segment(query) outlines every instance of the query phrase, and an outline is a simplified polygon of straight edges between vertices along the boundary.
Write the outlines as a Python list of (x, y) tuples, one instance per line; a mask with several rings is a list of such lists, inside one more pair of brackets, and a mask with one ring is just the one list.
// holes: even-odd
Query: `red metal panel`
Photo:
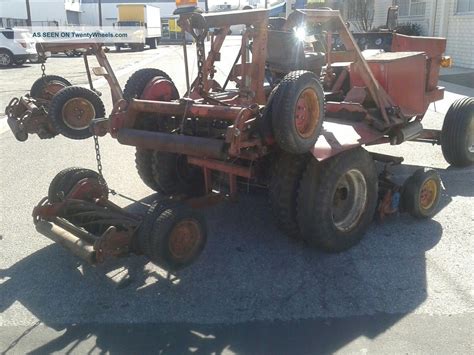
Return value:
[[(425, 98), (426, 84), (425, 80), (426, 76), (426, 58), (424, 53), (416, 52), (392, 52), (388, 53), (380, 53), (367, 59), (368, 64), (376, 79), (392, 99), (396, 105), (400, 106), (402, 113), (406, 116), (410, 117), (420, 115), (424, 113), (427, 107), (427, 103)], [(351, 86), (365, 86), (358, 71), (357, 66), (351, 64)]]
[(363, 145), (372, 143), (384, 137), (382, 133), (368, 126), (366, 122), (342, 122), (338, 120), (334, 122), (327, 120), (323, 124), (323, 129), (312, 151), (313, 156), (320, 161), (327, 159), (343, 151)]

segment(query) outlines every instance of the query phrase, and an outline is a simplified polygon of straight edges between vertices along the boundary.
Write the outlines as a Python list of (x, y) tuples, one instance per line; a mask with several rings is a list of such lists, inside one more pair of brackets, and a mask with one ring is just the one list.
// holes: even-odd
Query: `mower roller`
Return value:
[(55, 43), (37, 43), (37, 50), (41, 58), (46, 58), (48, 53), (62, 51), (83, 55), (86, 72), (90, 89), (73, 85), (66, 79), (56, 75), (45, 75), (46, 66), (43, 60), (42, 67), (42, 76), (33, 83), (29, 94), (18, 98), (13, 98), (7, 106), (5, 110), (7, 121), (16, 139), (20, 141), (26, 141), (29, 134), (37, 134), (40, 139), (52, 138), (60, 134), (72, 139), (84, 139), (92, 137), (92, 133), (89, 128), (93, 119), (102, 118), (106, 116), (104, 105), (100, 97), (101, 93), (94, 89), (91, 76), (88, 55), (94, 55), (101, 67), (93, 68), (94, 73), (105, 77), (109, 84), (114, 102), (122, 98), (122, 92), (105, 53), (105, 47), (101, 44), (92, 43), (88, 44), (78, 43), (59, 44)]
[[(130, 77), (121, 96), (115, 80), (110, 80), (114, 105), (108, 118), (92, 120), (93, 138), (109, 134), (122, 144), (136, 146), (136, 166), (143, 183), (166, 197), (152, 205), (145, 216), (132, 215), (109, 202), (98, 158), (99, 173), (78, 171), (61, 173), (53, 180), (49, 195), (35, 210), (34, 215), (39, 231), (64, 245), (88, 261), (98, 262), (110, 255), (122, 255), (132, 252), (145, 254), (154, 262), (171, 271), (189, 265), (204, 247), (206, 236), (204, 219), (191, 207), (217, 201), (224, 196), (235, 199), (241, 186), (262, 186), (268, 188), (272, 209), (281, 228), (291, 237), (305, 240), (311, 246), (330, 252), (340, 252), (353, 246), (361, 239), (372, 220), (405, 211), (418, 218), (429, 218), (437, 212), (441, 188), (439, 175), (433, 170), (419, 170), (401, 186), (392, 182), (389, 166), (402, 163), (403, 158), (369, 152), (362, 147), (380, 144), (398, 145), (408, 140), (441, 144), (445, 158), (455, 167), (473, 164), (474, 99), (467, 98), (456, 101), (447, 113), (442, 130), (426, 130), (421, 123), (430, 103), (443, 98), (444, 88), (437, 86), (440, 67), (449, 65), (450, 59), (444, 56), (446, 39), (404, 36), (390, 31), (366, 34), (351, 34), (337, 10), (296, 10), (286, 19), (269, 19), (266, 9), (207, 14), (187, 8), (179, 11), (179, 26), (196, 40), (198, 75), (192, 81), (188, 76), (187, 48), (184, 44), (184, 67), (188, 83), (186, 92), (180, 97), (171, 77), (157, 68), (141, 69)], [(233, 25), (244, 25), (240, 49), (224, 83), (219, 83), (215, 77), (215, 63), (221, 59), (221, 48)], [(385, 165), (381, 173), (377, 172), (375, 160)], [(210, 42), (206, 51), (205, 40), (209, 36)], [(112, 79), (110, 66), (105, 68)]]

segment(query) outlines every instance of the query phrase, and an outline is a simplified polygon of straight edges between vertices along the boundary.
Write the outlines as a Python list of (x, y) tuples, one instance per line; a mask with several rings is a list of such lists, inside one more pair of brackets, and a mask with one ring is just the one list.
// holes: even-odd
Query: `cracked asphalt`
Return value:
[[(0, 179), (0, 351), (7, 353), (171, 353), (317, 354), (322, 353), (394, 353), (466, 354), (474, 352), (474, 278), (474, 168), (458, 169), (449, 167), (443, 158), (440, 147), (419, 143), (407, 143), (397, 147), (383, 146), (370, 149), (405, 157), (405, 162), (393, 171), (401, 181), (423, 165), (439, 170), (444, 186), (439, 212), (431, 220), (416, 220), (407, 215), (393, 216), (381, 224), (373, 223), (362, 243), (347, 252), (334, 255), (323, 254), (285, 237), (276, 227), (264, 192), (241, 196), (239, 203), (227, 203), (204, 210), (209, 230), (207, 246), (197, 263), (178, 273), (176, 280), (170, 280), (164, 272), (141, 257), (114, 260), (97, 267), (83, 265), (66, 251), (35, 231), (31, 216), (32, 207), (46, 194), (51, 178), (64, 167), (77, 166), (96, 169), (93, 140), (73, 141), (62, 137), (46, 140), (31, 136), (26, 143), (17, 142), (0, 117), (1, 174)], [(110, 187), (135, 198), (150, 202), (157, 196), (140, 181), (134, 167), (134, 150), (106, 137), (100, 139), (105, 176)], [(161, 46), (139, 53), (110, 53), (109, 57), (122, 85), (135, 70), (144, 67), (157, 67), (169, 73), (182, 93), (185, 84), (181, 47)], [(11, 97), (26, 92), (41, 72), (37, 64), (1, 71), (0, 106), (5, 106)], [(78, 85), (87, 85), (81, 59), (56, 56), (47, 61), (47, 73), (61, 75)], [(429, 110), (424, 120), (427, 128), (439, 128), (451, 101), (463, 95), (474, 96), (473, 90), (447, 83), (446, 99)], [(235, 58), (238, 42), (236, 37), (225, 49), (217, 75), (222, 77)], [(107, 110), (111, 109), (110, 95), (103, 79), (96, 79), (95, 86), (102, 91)], [(117, 199), (118, 203), (132, 210), (140, 210), (139, 204)], [(195, 51), (191, 45), (188, 50), (192, 61)], [(196, 74), (195, 63), (189, 71)]]

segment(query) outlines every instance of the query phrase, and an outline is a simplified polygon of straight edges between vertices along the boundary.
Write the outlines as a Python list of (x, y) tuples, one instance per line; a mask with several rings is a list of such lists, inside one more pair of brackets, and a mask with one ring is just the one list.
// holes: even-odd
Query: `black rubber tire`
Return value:
[(30, 90), (30, 96), (34, 98), (52, 99), (51, 98), (43, 92), (48, 83), (54, 81), (62, 83), (67, 87), (72, 86), (72, 84), (66, 79), (60, 76), (54, 75), (47, 75), (45, 76), (40, 78), (35, 81), (32, 86)]
[(165, 208), (170, 207), (177, 203), (177, 202), (166, 198), (162, 198), (153, 202), (147, 211), (143, 218), (143, 220), (136, 234), (136, 244), (140, 252), (148, 256), (151, 255), (151, 250), (152, 248), (150, 238), (153, 228), (155, 222), (161, 214)]
[(441, 132), (441, 145), (444, 158), (451, 165), (457, 167), (465, 167), (474, 164), (474, 151), (469, 151), (469, 147), (472, 142), (474, 134), (474, 98), (470, 97), (466, 97), (457, 100), (451, 105), (445, 117)]
[[(327, 252), (340, 252), (346, 250), (355, 245), (361, 240), (372, 220), (376, 209), (378, 198), (378, 177), (374, 162), (369, 153), (362, 148), (356, 148), (341, 153), (320, 163), (314, 159), (309, 162), (300, 184), (297, 203), (297, 218), (302, 237), (309, 245)], [(351, 170), (355, 170), (363, 177), (366, 187), (365, 202), (360, 214), (350, 229), (342, 230), (335, 225), (332, 206), (339, 180), (343, 175)]]
[(52, 203), (61, 201), (61, 195), (66, 196), (72, 189), (76, 183), (83, 179), (87, 178), (91, 178), (96, 179), (101, 182), (105, 184), (105, 182), (99, 174), (95, 171), (88, 169), (76, 167), (70, 167), (72, 168), (67, 168), (59, 172), (53, 179), (50, 184), (48, 191), (48, 200)]
[[(418, 170), (406, 180), (402, 188), (401, 201), (404, 212), (407, 212), (415, 218), (430, 218), (437, 213), (441, 194), (441, 180), (437, 171), (433, 169), (425, 168), (418, 169)], [(426, 209), (421, 206), (420, 199), (423, 185), (427, 180), (432, 180), (436, 185), (437, 193), (431, 207)]]
[[(274, 99), (272, 101), (272, 128), (275, 139), (280, 148), (290, 153), (297, 154), (307, 153), (315, 144), (320, 134), (324, 117), (324, 92), (317, 76), (313, 73), (309, 71), (293, 71), (286, 75), (280, 83), (278, 84)], [(295, 121), (295, 112), (297, 105), (297, 101), (305, 89), (313, 90), (317, 97), (317, 103), (319, 106), (319, 115), (318, 120), (308, 136), (304, 137), (298, 133)]]
[[(173, 83), (172, 79), (164, 71), (154, 68), (145, 68), (137, 71), (128, 79), (124, 89), (124, 98), (127, 100), (140, 97), (147, 84), (155, 77), (160, 76)], [(159, 192), (163, 192), (157, 181), (155, 181), (155, 176), (153, 172), (152, 161), (153, 163), (153, 150), (149, 150), (140, 148), (136, 148), (135, 159), (135, 163), (138, 174), (144, 183), (153, 190)]]
[(145, 47), (145, 44), (143, 43), (139, 44), (131, 44), (130, 47), (133, 52), (139, 52), (144, 51)]
[(163, 71), (159, 69), (153, 68), (143, 68), (133, 73), (127, 81), (124, 88), (123, 95), (125, 100), (129, 100), (140, 97), (142, 93), (149, 81), (158, 76), (162, 77), (171, 82), (173, 82), (169, 75)]
[(287, 236), (293, 239), (301, 239), (300, 232), (296, 216), (297, 197), (301, 179), (306, 168), (307, 163), (311, 158), (311, 154), (296, 155), (284, 152), (281, 152), (273, 164), (271, 177), (269, 187), (269, 195), (272, 211), (278, 226)]
[(63, 107), (67, 101), (73, 98), (80, 97), (85, 99), (93, 105), (95, 112), (95, 118), (101, 118), (105, 117), (105, 108), (103, 103), (99, 96), (93, 91), (86, 88), (74, 86), (70, 86), (63, 89), (53, 96), (48, 113), (48, 117), (54, 129), (58, 132), (66, 137), (77, 140), (86, 139), (92, 137), (93, 134), (89, 127), (81, 129), (74, 129), (65, 125), (62, 115), (62, 111)]
[[(187, 206), (183, 204), (177, 204), (177, 205), (166, 207), (155, 221), (150, 236), (150, 249), (146, 250), (145, 254), (152, 262), (168, 271), (177, 271), (190, 265), (198, 258), (205, 246), (207, 239), (207, 229), (205, 220), (201, 214)], [(170, 250), (169, 243), (170, 233), (177, 223), (188, 218), (196, 223), (200, 232), (200, 238), (193, 254), (184, 259), (180, 259), (174, 256)]]
[(161, 192), (166, 195), (178, 195), (182, 194), (190, 196), (198, 196), (203, 194), (204, 190), (204, 177), (201, 168), (189, 165), (186, 160), (186, 156), (172, 153), (155, 151), (152, 155), (152, 173), (153, 179), (158, 188), (157, 192)]
[(151, 48), (149, 49), (156, 49), (156, 38), (151, 38), (146, 40), (146, 44)]
[(14, 57), (12, 53), (8, 50), (4, 49), (0, 49), (0, 54), (5, 55), (7, 59), (7, 62), (4, 64), (0, 64), (0, 68), (2, 68), (11, 67), (14, 63)]

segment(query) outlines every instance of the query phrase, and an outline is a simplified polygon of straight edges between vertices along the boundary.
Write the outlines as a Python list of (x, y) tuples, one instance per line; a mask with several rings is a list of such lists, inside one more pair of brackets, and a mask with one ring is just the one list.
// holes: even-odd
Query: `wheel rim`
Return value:
[(72, 98), (65, 103), (62, 109), (62, 114), (63, 120), (66, 126), (72, 129), (76, 130), (80, 130), (88, 128), (90, 123), (95, 116), (96, 112), (94, 107), (91, 102), (83, 98)]
[(358, 223), (360, 218), (364, 212), (367, 201), (367, 184), (364, 175), (359, 170), (353, 169), (345, 173), (337, 182), (333, 198), (332, 213), (333, 222), (336, 228), (341, 231), (346, 231), (354, 228)]
[(169, 245), (169, 249), (173, 257), (180, 260), (187, 260), (193, 257), (196, 252), (197, 252), (202, 236), (201, 230), (198, 222), (193, 219), (184, 219), (177, 223), (170, 232)]
[(427, 210), (431, 208), (434, 204), (436, 200), (438, 193), (438, 187), (436, 181), (432, 179), (429, 179), (423, 183), (420, 193), (420, 205), (422, 209)]
[(313, 89), (307, 88), (300, 95), (297, 101), (295, 113), (295, 124), (297, 132), (301, 137), (306, 138), (310, 137), (314, 132), (318, 124), (320, 115), (320, 110), (318, 98), (316, 93)]
[(9, 65), (11, 61), (11, 59), (9, 55), (5, 53), (0, 53), (0, 65), (5, 66)]

